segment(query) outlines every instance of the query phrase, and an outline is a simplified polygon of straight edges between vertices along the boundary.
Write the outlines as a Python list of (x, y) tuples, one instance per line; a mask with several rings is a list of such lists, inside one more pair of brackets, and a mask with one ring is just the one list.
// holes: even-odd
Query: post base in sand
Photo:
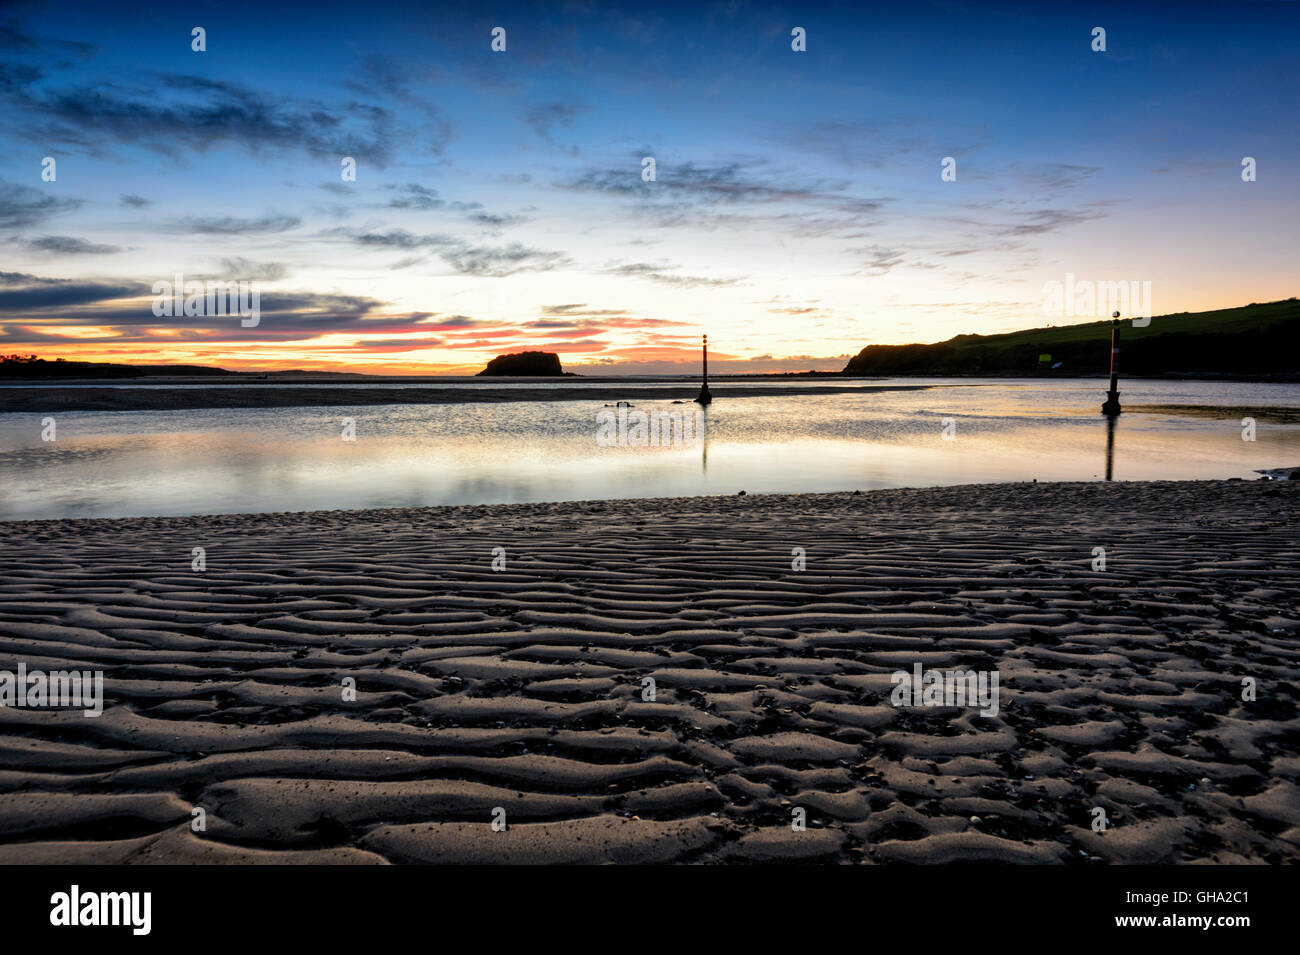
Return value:
[(1101, 410), (1103, 415), (1112, 417), (1121, 415), (1121, 409), (1118, 392), (1109, 392), (1106, 400), (1103, 404)]
[(707, 385), (703, 385), (698, 396), (696, 397), (695, 401), (700, 404), (706, 406), (711, 404), (712, 398)]

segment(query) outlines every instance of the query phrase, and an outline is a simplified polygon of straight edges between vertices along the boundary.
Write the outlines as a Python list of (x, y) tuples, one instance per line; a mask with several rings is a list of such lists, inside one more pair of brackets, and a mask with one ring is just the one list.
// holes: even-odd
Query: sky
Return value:
[[(589, 375), (695, 372), (701, 333), (709, 334), (711, 370), (724, 373), (836, 370), (865, 345), (919, 342), (1089, 320), (1046, 311), (1046, 282), (1149, 281), (1155, 315), (1272, 301), (1300, 294), (1300, 3), (1142, 4), (795, 3), (263, 3), (7, 3), (0, 7), (0, 352), (96, 361), (206, 364), (241, 370), (298, 368), (392, 374), (472, 374), (498, 353), (558, 351), (566, 369)], [(261, 315), (250, 328), (229, 315), (154, 315), (155, 283), (188, 280), (256, 283)], [(1244, 158), (1254, 159), (1255, 181), (1243, 181)]]

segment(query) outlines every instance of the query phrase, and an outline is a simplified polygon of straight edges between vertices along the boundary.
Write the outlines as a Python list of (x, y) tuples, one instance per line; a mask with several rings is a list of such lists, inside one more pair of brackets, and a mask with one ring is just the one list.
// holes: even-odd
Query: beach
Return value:
[[(1300, 861), (1300, 586), (1299, 481), (1197, 481), (986, 485), (836, 493), (0, 523), (0, 669), (103, 671), (103, 712), (0, 706), (0, 863), (949, 863), (1292, 863)], [(997, 675), (997, 706), (894, 704), (897, 676), (917, 669)]]

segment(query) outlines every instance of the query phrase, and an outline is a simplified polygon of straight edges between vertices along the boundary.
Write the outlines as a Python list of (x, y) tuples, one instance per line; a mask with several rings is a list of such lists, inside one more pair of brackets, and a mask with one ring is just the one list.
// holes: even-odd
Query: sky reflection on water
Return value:
[[(1090, 380), (963, 382), (930, 390), (720, 399), (707, 411), (706, 435), (682, 447), (600, 447), (595, 420), (604, 402), (572, 401), (316, 408), (60, 413), (55, 442), (41, 442), (39, 414), (0, 414), (0, 519), (169, 515), (716, 494), (819, 491), (1011, 481), (1104, 479), (1108, 429), (1098, 410), (1104, 386)], [(1300, 466), (1300, 426), (1258, 423), (1256, 442), (1242, 441), (1240, 416), (1227, 412), (1220, 419), (1125, 413), (1114, 431), (1115, 480), (1256, 477), (1252, 469)], [(1300, 406), (1300, 386), (1243, 383), (1123, 382), (1124, 402)], [(695, 408), (666, 400), (636, 403), (640, 410), (681, 411)], [(341, 440), (343, 417), (355, 418), (356, 441)], [(954, 421), (955, 440), (942, 439), (944, 418)]]

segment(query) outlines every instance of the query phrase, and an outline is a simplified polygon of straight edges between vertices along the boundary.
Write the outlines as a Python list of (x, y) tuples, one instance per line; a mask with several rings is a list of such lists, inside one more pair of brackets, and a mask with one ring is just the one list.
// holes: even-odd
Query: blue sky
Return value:
[[(1300, 4), (1279, 2), (1210, 5), (768, 4), (135, 4), (13, 3), (0, 10), (0, 119), (8, 133), (0, 161), (0, 350), (111, 360), (438, 373), (472, 370), (497, 353), (533, 348), (560, 351), (568, 369), (633, 373), (684, 370), (707, 330), (721, 372), (835, 368), (865, 344), (911, 342), (1067, 321), (1044, 313), (1044, 283), (1065, 278), (1151, 281), (1155, 313), (1222, 307), (1295, 296), (1300, 198)], [(218, 316), (158, 320), (151, 311), (152, 284), (175, 275), (259, 282), (263, 317), (252, 329)], [(356, 182), (341, 181), (342, 157), (356, 159)], [(192, 27), (206, 29), (206, 52), (191, 50)], [(1241, 160), (1256, 159), (1257, 181), (1242, 182)], [(807, 51), (791, 50), (792, 28), (806, 29)], [(506, 28), (506, 52), (490, 50), (495, 26)], [(41, 180), (43, 157), (56, 159), (56, 181)], [(644, 156), (655, 157), (656, 182), (642, 181)], [(956, 181), (940, 179), (943, 158), (956, 160)], [(1093, 28), (1106, 29), (1106, 51), (1093, 51)]]

